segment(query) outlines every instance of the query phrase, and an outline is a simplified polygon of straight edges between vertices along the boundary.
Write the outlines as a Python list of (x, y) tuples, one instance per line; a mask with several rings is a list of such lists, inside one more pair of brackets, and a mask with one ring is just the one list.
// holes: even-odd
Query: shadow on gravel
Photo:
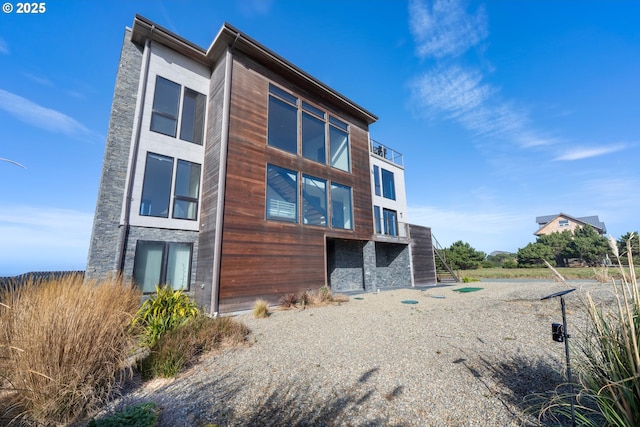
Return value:
[(313, 384), (296, 381), (293, 374), (291, 379), (284, 378), (263, 386), (258, 389), (249, 389), (252, 385), (233, 371), (219, 372), (213, 364), (210, 375), (202, 376), (202, 380), (194, 383), (192, 376), (184, 376), (136, 398), (124, 396), (110, 412), (144, 402), (155, 402), (160, 410), (158, 427), (172, 427), (176, 425), (203, 426), (210, 424), (221, 426), (333, 426), (342, 425), (349, 419), (352, 425), (364, 427), (383, 426), (403, 427), (403, 424), (392, 423), (384, 415), (370, 416), (360, 408), (377, 393), (382, 393), (382, 397), (389, 401), (404, 393), (401, 385), (391, 390), (377, 390), (368, 383), (380, 370), (376, 367), (364, 372), (352, 383), (330, 390), (320, 390)]
[(556, 418), (549, 413), (544, 417), (539, 417), (544, 407), (549, 404), (551, 397), (560, 393), (566, 393), (568, 388), (566, 380), (561, 371), (563, 367), (556, 362), (539, 359), (534, 360), (520, 356), (516, 356), (510, 360), (495, 362), (491, 362), (483, 358), (480, 359), (485, 369), (487, 369), (494, 380), (500, 387), (498, 392), (501, 400), (517, 408), (522, 412), (530, 416), (530, 422), (537, 419), (538, 423), (528, 425), (565, 425), (565, 421)]

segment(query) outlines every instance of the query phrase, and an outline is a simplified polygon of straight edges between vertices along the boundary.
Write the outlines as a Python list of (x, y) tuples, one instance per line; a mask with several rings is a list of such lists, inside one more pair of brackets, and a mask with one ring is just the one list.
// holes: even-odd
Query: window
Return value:
[(267, 219), (294, 222), (298, 222), (298, 176), (297, 172), (271, 165), (267, 165), (267, 184), (266, 207), (266, 215)]
[(270, 84), (269, 108), (268, 117), (268, 144), (294, 154), (297, 154), (297, 113), (298, 99), (284, 91)]
[(183, 99), (183, 103), (181, 124), (180, 139), (200, 145), (203, 144), (204, 123), (205, 111), (205, 96), (188, 88), (185, 88)]
[(303, 199), (303, 223), (309, 225), (314, 225), (327, 226), (327, 204), (326, 181), (321, 179), (305, 175), (304, 174), (302, 183), (303, 187), (302, 195)]
[(182, 160), (178, 160), (177, 166), (175, 192), (174, 197), (173, 218), (194, 220), (197, 218), (200, 175), (201, 165)]
[[(157, 75), (155, 88), (150, 130), (176, 138), (179, 113), (181, 86), (176, 83)], [(180, 131), (180, 139), (202, 145), (204, 129), (205, 105), (205, 96), (188, 88), (185, 88), (183, 97), (182, 108), (182, 121)]]
[(396, 198), (395, 193), (395, 189), (394, 176), (393, 172), (383, 169), (381, 169), (382, 183), (382, 189), (383, 197), (393, 200)]
[(157, 76), (156, 81), (151, 121), (151, 130), (160, 133), (170, 136), (175, 137), (177, 125), (180, 90), (180, 85), (159, 76)]
[(151, 293), (155, 291), (156, 285), (166, 285), (175, 290), (188, 290), (190, 282), (192, 253), (193, 244), (189, 243), (180, 243), (148, 241), (137, 241), (133, 275), (135, 284), (140, 287), (144, 293)]
[(569, 225), (569, 220), (565, 219), (561, 219), (563, 220), (559, 220), (559, 226), (562, 227), (568, 227)]
[(350, 172), (349, 145), (348, 128), (347, 124), (333, 117), (330, 117), (329, 121), (331, 125), (329, 126), (330, 140), (330, 159), (331, 157), (330, 166), (349, 172)]
[[(275, 147), (296, 155), (300, 154), (305, 158), (346, 171), (350, 172), (349, 131), (349, 124), (332, 116), (327, 117), (326, 112), (271, 84), (269, 88), (268, 137), (268, 145)], [(299, 153), (298, 138), (301, 139), (301, 153)], [(329, 159), (327, 159), (327, 139), (329, 143)], [(298, 119), (300, 115), (301, 129), (298, 129)]]
[(334, 183), (331, 183), (331, 203), (332, 211), (331, 209), (332, 218), (331, 223), (333, 228), (353, 229), (352, 200), (350, 187)]
[(201, 165), (181, 160), (177, 161), (175, 188), (173, 188), (174, 160), (173, 158), (153, 153), (147, 153), (139, 215), (144, 216), (150, 216), (168, 218), (172, 192), (173, 189), (173, 218), (193, 220), (197, 220), (200, 177)]
[(397, 236), (398, 234), (397, 229), (398, 231), (397, 220), (397, 215), (396, 211), (385, 209), (383, 209), (383, 214), (384, 234), (391, 236)]
[[(326, 163), (325, 122), (324, 123), (325, 113), (303, 101), (302, 104), (303, 108), (302, 119), (302, 153), (303, 157), (322, 163)], [(315, 114), (315, 117), (307, 112)]]
[(140, 215), (168, 218), (171, 193), (171, 186), (173, 170), (173, 158), (151, 153), (147, 153), (140, 209)]
[(382, 234), (381, 222), (382, 222), (381, 210), (380, 206), (374, 206), (374, 220), (375, 230), (376, 234)]
[(375, 195), (380, 196), (381, 196), (381, 189), (380, 174), (380, 170), (379, 166), (375, 165), (373, 166), (374, 184)]

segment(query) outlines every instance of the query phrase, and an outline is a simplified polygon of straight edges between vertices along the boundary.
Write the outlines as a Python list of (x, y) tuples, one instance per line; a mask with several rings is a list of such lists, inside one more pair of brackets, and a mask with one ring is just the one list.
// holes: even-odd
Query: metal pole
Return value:
[(567, 331), (567, 325), (565, 303), (564, 299), (561, 295), (561, 305), (563, 321), (563, 331), (565, 347), (566, 362), (567, 374), (569, 385), (572, 426), (575, 427), (576, 425), (575, 415), (574, 400), (575, 397), (573, 388), (572, 377), (570, 362), (569, 349), (569, 345), (568, 338), (570, 337)]

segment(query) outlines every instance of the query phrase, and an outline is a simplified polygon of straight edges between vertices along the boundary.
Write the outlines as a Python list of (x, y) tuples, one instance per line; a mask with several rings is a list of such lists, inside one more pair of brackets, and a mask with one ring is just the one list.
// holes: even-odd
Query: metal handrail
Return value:
[(370, 150), (372, 153), (401, 167), (404, 168), (403, 155), (397, 151), (377, 141), (370, 139)]

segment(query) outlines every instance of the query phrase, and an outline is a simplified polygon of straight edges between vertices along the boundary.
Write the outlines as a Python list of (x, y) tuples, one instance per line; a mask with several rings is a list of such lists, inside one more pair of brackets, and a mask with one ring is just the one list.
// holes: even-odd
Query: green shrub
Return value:
[(237, 345), (243, 342), (250, 331), (245, 325), (228, 317), (218, 318), (210, 318), (204, 315), (200, 315), (189, 319), (186, 323), (163, 334), (151, 349), (150, 355), (139, 363), (143, 378), (148, 379), (158, 377), (175, 377), (187, 366), (193, 363), (201, 353), (218, 348), (222, 345)]
[(518, 266), (517, 262), (514, 260), (507, 260), (502, 263), (502, 268), (509, 269), (517, 268)]
[(156, 404), (152, 402), (147, 402), (129, 407), (110, 415), (97, 419), (93, 419), (88, 423), (87, 427), (153, 427), (157, 425), (158, 419), (158, 414), (159, 410)]
[(468, 277), (466, 276), (462, 278), (462, 282), (465, 283), (478, 282), (481, 280), (477, 278)]
[(140, 301), (140, 292), (115, 280), (85, 283), (81, 274), (45, 281), (28, 280), (24, 286), (0, 291), (0, 348), (5, 349), (0, 356), (0, 373), (4, 374), (15, 398), (13, 403), (19, 408), (27, 422), (48, 425), (73, 422), (83, 414), (99, 407), (123, 377), (128, 355), (133, 345), (129, 327)]
[(189, 319), (198, 315), (200, 311), (197, 306), (189, 297), (180, 290), (174, 290), (166, 286), (156, 286), (156, 293), (143, 303), (137, 313), (133, 324), (141, 327), (143, 331), (145, 345), (152, 347), (163, 334), (183, 324)]

